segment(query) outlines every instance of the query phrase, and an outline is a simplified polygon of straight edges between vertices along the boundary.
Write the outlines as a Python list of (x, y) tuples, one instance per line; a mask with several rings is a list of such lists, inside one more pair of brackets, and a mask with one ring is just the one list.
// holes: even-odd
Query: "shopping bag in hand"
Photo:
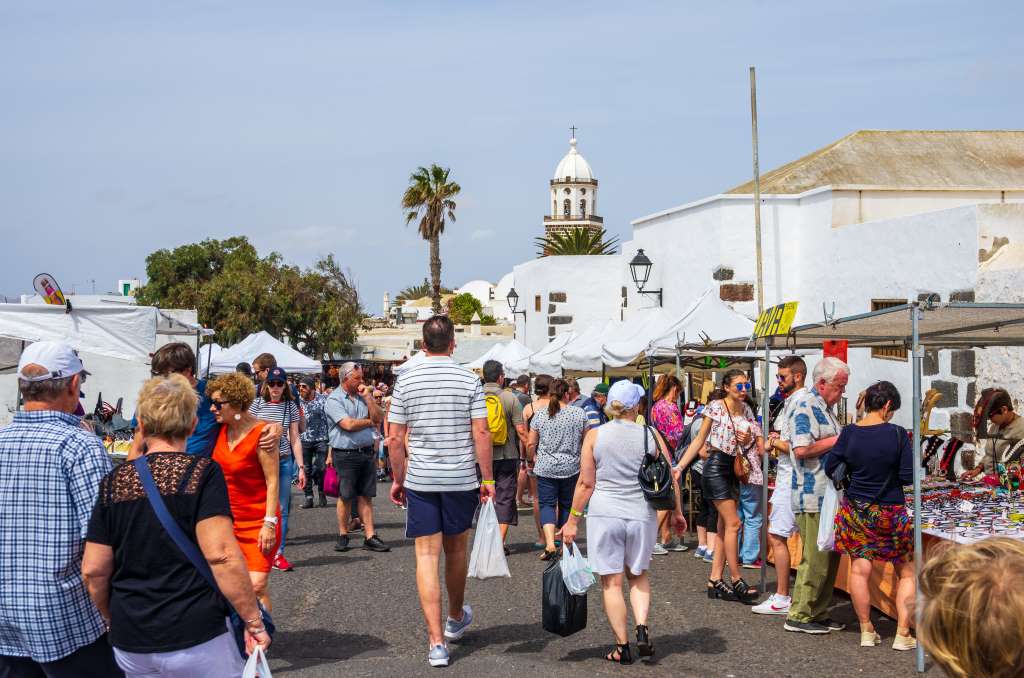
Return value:
[(492, 501), (483, 502), (477, 522), (468, 572), (468, 577), (482, 579), (497, 577), (511, 577), (507, 564), (504, 552), (504, 546), (494, 506)]
[(585, 629), (587, 621), (587, 597), (583, 595), (573, 595), (565, 585), (558, 558), (550, 562), (543, 574), (542, 589), (542, 626), (547, 631), (565, 637)]
[(333, 465), (330, 465), (325, 470), (323, 492), (327, 496), (338, 499), (340, 487), (340, 480)]
[(595, 578), (587, 560), (582, 554), (577, 544), (573, 542), (571, 548), (563, 543), (563, 552), (560, 564), (563, 580), (570, 593), (577, 595), (583, 595), (591, 585), (595, 583)]
[(843, 497), (843, 490), (837, 490), (831, 482), (826, 484), (826, 489), (819, 515), (819, 524), (817, 536), (817, 546), (820, 551), (834, 551), (835, 521), (839, 506)]
[(242, 673), (242, 678), (272, 678), (269, 664), (261, 647), (257, 646), (249, 656)]

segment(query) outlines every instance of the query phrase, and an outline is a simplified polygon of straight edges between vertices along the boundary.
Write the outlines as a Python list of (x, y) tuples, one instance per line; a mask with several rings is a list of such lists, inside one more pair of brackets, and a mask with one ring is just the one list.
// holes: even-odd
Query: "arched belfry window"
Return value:
[(586, 217), (587, 211), (587, 207), (586, 200), (581, 198), (580, 203), (580, 213), (582, 217)]
[(552, 215), (557, 215), (557, 200), (553, 201), (553, 208)]
[(563, 202), (563, 215), (567, 217), (571, 215), (571, 200), (567, 198)]

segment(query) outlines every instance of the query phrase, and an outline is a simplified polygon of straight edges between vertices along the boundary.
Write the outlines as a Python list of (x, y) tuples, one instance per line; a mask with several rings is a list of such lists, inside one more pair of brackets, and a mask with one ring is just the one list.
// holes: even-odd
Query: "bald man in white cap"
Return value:
[(24, 350), (18, 364), (18, 382), (25, 408), (15, 413), (12, 423), (0, 430), (0, 529), (5, 544), (0, 562), (0, 676), (123, 676), (106, 637), (106, 623), (92, 603), (80, 574), (87, 526), (103, 476), (112, 470), (112, 464), (99, 438), (81, 428), (79, 417), (73, 414), (79, 405), (80, 386), (88, 374), (74, 350), (64, 343), (36, 342)]

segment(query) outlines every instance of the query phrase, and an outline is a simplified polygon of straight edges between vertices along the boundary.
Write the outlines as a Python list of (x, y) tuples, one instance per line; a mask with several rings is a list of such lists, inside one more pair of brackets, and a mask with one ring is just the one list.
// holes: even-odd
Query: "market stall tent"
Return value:
[(605, 352), (605, 346), (609, 344), (621, 346), (629, 345), (634, 346), (647, 344), (654, 338), (661, 336), (674, 319), (661, 307), (639, 310), (627, 319), (622, 321), (612, 321), (599, 333), (584, 333), (581, 337), (567, 346), (562, 355), (561, 365), (564, 372), (578, 374), (600, 374), (604, 366), (619, 367), (628, 364), (629, 360), (621, 363), (619, 355), (610, 355)]
[(503, 365), (505, 376), (512, 378), (526, 372), (519, 367), (534, 353), (527, 346), (513, 339), (508, 342), (495, 345), (483, 355), (464, 365), (470, 369), (482, 369), (485, 362), (489, 360), (496, 360)]
[[(921, 454), (921, 369), (925, 349), (980, 348), (991, 346), (1024, 346), (1024, 304), (1004, 303), (934, 303), (927, 301), (905, 304), (862, 314), (794, 327), (783, 336), (754, 338), (742, 336), (716, 342), (708, 346), (690, 346), (685, 348), (736, 350), (763, 348), (767, 356), (773, 345), (788, 348), (820, 348), (824, 340), (846, 340), (850, 347), (869, 348), (907, 347), (912, 358), (910, 364), (913, 388), (912, 404), (914, 471), (914, 490), (913, 511), (915, 546), (914, 564), (919, 582), (923, 556), (921, 522), (921, 483), (922, 479)], [(923, 645), (917, 644), (917, 669), (923, 672), (925, 667)], [(919, 624), (923, 599), (918, 585), (915, 612)]]
[(545, 346), (528, 357), (524, 364), (520, 363), (514, 366), (518, 369), (535, 374), (544, 374), (553, 376), (561, 374), (561, 355), (565, 347), (580, 335), (574, 331), (568, 331), (557, 336)]
[(224, 350), (214, 358), (210, 368), (210, 373), (224, 373), (233, 372), (237, 364), (243, 362), (251, 363), (260, 354), (269, 353), (274, 356), (279, 367), (290, 373), (319, 373), (322, 368), (321, 363), (303, 354), (264, 331), (260, 331), (247, 337), (239, 343)]

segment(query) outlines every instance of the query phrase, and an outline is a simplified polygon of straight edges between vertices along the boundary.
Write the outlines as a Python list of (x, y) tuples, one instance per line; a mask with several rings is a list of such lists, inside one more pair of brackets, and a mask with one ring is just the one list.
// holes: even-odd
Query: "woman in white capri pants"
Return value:
[[(644, 436), (651, 454), (662, 454), (671, 465), (671, 455), (657, 431), (636, 423), (639, 401), (644, 392), (643, 388), (626, 380), (611, 385), (605, 410), (610, 422), (588, 432), (582, 447), (581, 470), (568, 520), (562, 530), (563, 543), (571, 544), (577, 535), (579, 519), (587, 507), (588, 557), (591, 567), (601, 578), (605, 611), (614, 634), (616, 647), (604, 657), (609, 661), (630, 665), (633, 660), (627, 633), (628, 616), (623, 591), (623, 576), (628, 581), (630, 605), (633, 611), (638, 654), (642, 658), (653, 657), (654, 651), (647, 624), (651, 593), (648, 570), (657, 536), (657, 515), (645, 499), (637, 477), (645, 454)], [(673, 480), (677, 503), (671, 519), (679, 533), (687, 528), (681, 509), (678, 483)]]

